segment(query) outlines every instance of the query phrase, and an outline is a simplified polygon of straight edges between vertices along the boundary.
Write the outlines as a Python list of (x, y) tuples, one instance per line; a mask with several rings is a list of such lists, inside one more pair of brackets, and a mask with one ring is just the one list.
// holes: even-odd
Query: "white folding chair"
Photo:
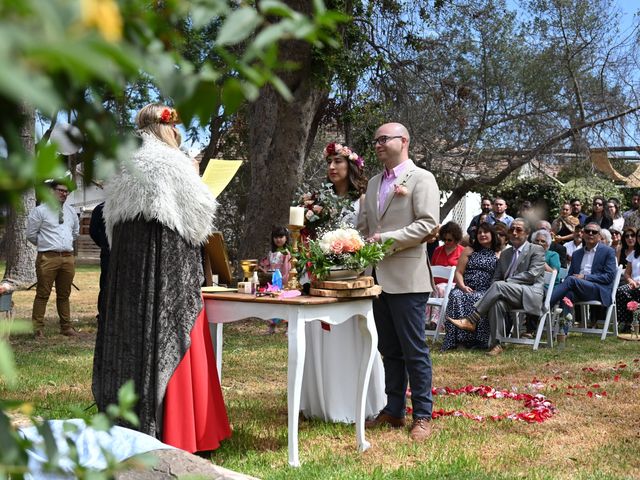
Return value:
[(514, 323), (510, 332), (506, 332), (505, 318), (503, 320), (503, 331), (505, 331), (505, 336), (500, 336), (500, 342), (533, 345), (533, 350), (538, 350), (541, 341), (542, 335), (546, 327), (546, 335), (547, 339), (545, 344), (550, 348), (553, 346), (552, 320), (550, 308), (550, 301), (558, 272), (555, 269), (550, 272), (545, 272), (544, 278), (544, 282), (547, 286), (542, 307), (542, 312), (540, 316), (535, 338), (531, 339), (520, 337), (520, 317), (527, 313), (522, 309), (510, 310), (515, 314)]
[(446, 310), (448, 303), (450, 293), (454, 285), (454, 279), (456, 267), (436, 266), (432, 266), (431, 269), (433, 277), (447, 278), (447, 284), (442, 298), (430, 296), (426, 306), (439, 307), (439, 312), (435, 330), (426, 330), (426, 335), (433, 337), (433, 342), (436, 342), (441, 333), (441, 328), (443, 328), (446, 315)]
[(568, 331), (590, 334), (596, 334), (601, 335), (601, 340), (605, 340), (608, 333), (610, 323), (613, 317), (613, 333), (617, 338), (618, 330), (616, 308), (616, 293), (624, 270), (622, 266), (618, 266), (613, 284), (612, 293), (612, 302), (607, 308), (605, 316), (603, 328), (597, 328), (597, 319), (596, 326), (592, 328), (588, 326), (591, 322), (589, 315), (589, 306), (604, 306), (600, 301), (574, 301), (574, 308), (581, 308), (582, 316), (582, 325), (578, 327), (571, 327)]

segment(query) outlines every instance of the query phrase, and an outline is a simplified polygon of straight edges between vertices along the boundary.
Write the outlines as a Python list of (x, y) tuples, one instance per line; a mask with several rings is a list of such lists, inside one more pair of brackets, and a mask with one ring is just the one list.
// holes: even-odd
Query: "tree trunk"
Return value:
[[(288, 224), (289, 207), (296, 189), (300, 184), (302, 168), (308, 146), (315, 136), (317, 130), (316, 113), (328, 96), (328, 89), (319, 83), (312, 69), (312, 49), (306, 42), (288, 41), (280, 45), (281, 62), (296, 62), (300, 67), (292, 72), (285, 72), (280, 76), (292, 93), (294, 99), (288, 103), (270, 86), (263, 88), (257, 101), (249, 107), (249, 163), (251, 170), (251, 184), (245, 219), (245, 231), (240, 247), (240, 258), (252, 258), (263, 256), (267, 251), (272, 224)], [(288, 2), (293, 8), (302, 11), (309, 8), (309, 2)]]
[[(14, 279), (20, 286), (29, 285), (35, 282), (35, 264), (36, 248), (26, 240), (26, 231), (28, 214), (35, 206), (36, 202), (34, 189), (30, 189), (22, 195), (21, 204), (12, 206), (8, 220), (5, 238), (7, 260), (5, 273), (4, 277)], [(24, 103), (21, 108), (21, 113), (23, 120), (20, 133), (24, 150), (33, 155), (35, 151), (34, 133), (35, 129), (35, 111)]]

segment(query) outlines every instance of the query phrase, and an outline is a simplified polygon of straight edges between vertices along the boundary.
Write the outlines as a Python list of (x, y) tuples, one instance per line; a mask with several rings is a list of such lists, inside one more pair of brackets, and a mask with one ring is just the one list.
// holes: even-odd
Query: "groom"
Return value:
[(399, 428), (405, 425), (407, 382), (410, 386), (413, 411), (413, 421), (410, 434), (414, 441), (424, 441), (431, 433), (432, 398), (431, 393), (432, 372), (430, 356), (425, 337), (425, 319), (426, 303), (432, 288), (431, 273), (422, 241), (438, 225), (439, 211), (439, 190), (434, 177), (431, 173), (416, 166), (409, 158), (408, 150), (410, 139), (407, 129), (399, 123), (383, 124), (377, 131), (373, 142), (377, 156), (385, 170), (369, 181), (363, 207), (360, 214), (358, 224), (360, 230), (371, 242), (382, 242), (393, 238), (392, 251), (377, 265), (374, 274), (383, 291), (373, 302), (373, 310), (379, 338), (378, 347), (383, 358), (387, 399), (387, 404), (374, 420), (366, 423), (366, 427), (389, 426)]

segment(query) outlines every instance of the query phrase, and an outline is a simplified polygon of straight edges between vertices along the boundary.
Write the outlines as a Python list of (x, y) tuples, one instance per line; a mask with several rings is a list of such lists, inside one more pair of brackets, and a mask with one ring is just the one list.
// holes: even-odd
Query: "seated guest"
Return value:
[[(588, 223), (583, 230), (584, 242), (584, 247), (574, 253), (567, 276), (563, 282), (554, 289), (551, 300), (553, 306), (566, 296), (573, 301), (600, 301), (605, 308), (612, 303), (612, 286), (616, 272), (616, 262), (614, 250), (600, 242), (600, 227), (595, 223)], [(567, 314), (567, 307), (563, 304), (563, 309)], [(595, 319), (590, 326), (595, 326)]]
[(616, 254), (616, 258), (618, 258), (620, 254), (620, 251), (622, 247), (622, 229), (619, 229), (615, 226), (611, 226), (609, 230), (612, 240), (610, 246), (615, 250)]
[(504, 336), (503, 321), (507, 319), (510, 309), (522, 309), (533, 315), (540, 315), (544, 292), (544, 249), (527, 241), (530, 230), (528, 223), (523, 218), (517, 218), (512, 222), (509, 232), (511, 247), (501, 253), (492, 281), (492, 285), (481, 299), (476, 303), (474, 311), (469, 315), (459, 318), (446, 318), (455, 326), (463, 330), (474, 332), (483, 316), (488, 314), (490, 329), (489, 350), (488, 355), (493, 356), (501, 354), (503, 350), (499, 342), (499, 337)]
[[(430, 262), (432, 266), (456, 267), (459, 259), (464, 249), (460, 244), (462, 237), (462, 228), (456, 223), (451, 221), (443, 225), (438, 234), (445, 244), (436, 248)], [(429, 295), (433, 298), (442, 298), (447, 285), (448, 279), (439, 277), (434, 277), (434, 282), (437, 288)], [(427, 306), (427, 317), (428, 323), (437, 323), (437, 319), (439, 315), (439, 307), (431, 307)]]
[(633, 251), (626, 257), (627, 263), (622, 279), (627, 283), (620, 286), (616, 293), (616, 305), (617, 319), (619, 323), (619, 328), (622, 333), (630, 332), (630, 328), (633, 317), (632, 313), (627, 308), (628, 301), (640, 301), (640, 238), (636, 237)]
[(582, 234), (583, 226), (578, 224), (574, 229), (573, 238), (570, 242), (566, 242), (564, 245), (567, 251), (567, 256), (568, 262), (570, 262), (573, 254), (577, 250), (581, 248), (583, 243), (582, 240)]
[[(495, 271), (500, 247), (494, 227), (486, 222), (479, 225), (473, 246), (465, 248), (458, 262), (455, 275), (456, 287), (450, 294), (446, 312), (448, 317), (462, 317), (474, 312), (474, 305), (485, 293), (491, 285), (491, 280)], [(474, 332), (470, 332), (460, 329), (447, 321), (446, 326), (446, 335), (443, 342), (442, 351), (462, 346), (471, 347), (477, 346), (486, 347), (489, 337), (489, 327), (487, 319), (483, 317)]]
[(636, 239), (636, 233), (635, 229), (630, 227), (626, 227), (623, 231), (622, 240), (622, 244), (619, 252), (617, 257), (618, 261), (618, 264), (625, 268), (626, 268), (628, 256), (633, 253), (635, 249)]
[(566, 202), (562, 204), (559, 217), (554, 220), (552, 224), (552, 232), (554, 235), (554, 240), (557, 242), (568, 242), (572, 240), (574, 232), (576, 226), (580, 225), (580, 222), (578, 218), (571, 215), (571, 207), (570, 203)]
[(608, 229), (601, 229), (600, 233), (601, 237), (601, 243), (602, 243), (608, 246), (611, 246), (612, 238), (611, 234)]
[[(562, 268), (566, 268), (567, 264), (567, 255), (566, 248), (560, 242), (553, 241), (549, 247), (549, 251), (550, 250), (557, 253), (559, 257), (560, 263)], [(537, 230), (543, 229), (550, 233), (550, 235), (553, 235), (553, 231), (550, 223), (544, 220), (542, 220), (537, 222), (536, 226)]]
[(584, 226), (587, 216), (586, 214), (582, 213), (581, 209), (582, 205), (580, 200), (576, 198), (570, 199), (571, 211), (571, 216), (572, 216), (578, 219), (580, 225)]
[[(482, 222), (487, 220), (485, 216), (488, 216), (492, 210), (492, 200), (487, 197), (483, 197), (481, 201), (481, 213), (473, 217), (467, 231), (468, 236), (471, 243), (475, 238), (476, 232), (478, 227)], [(493, 223), (493, 217), (489, 218), (489, 223)]]
[(508, 241), (508, 234), (509, 230), (506, 224), (500, 222), (496, 222), (494, 226), (498, 238), (499, 244), (499, 251), (503, 250), (509, 246)]
[(607, 202), (606, 207), (606, 212), (608, 216), (612, 219), (612, 226), (616, 227), (620, 232), (624, 226), (624, 219), (620, 210), (620, 201), (616, 198), (611, 197)]
[[(560, 260), (557, 252), (552, 251), (548, 248), (552, 243), (550, 233), (543, 229), (541, 229), (533, 233), (532, 237), (533, 243), (542, 246), (545, 250), (545, 272), (550, 272), (554, 270), (559, 272), (560, 268)], [(539, 316), (527, 314), (525, 318), (526, 326), (526, 332), (522, 337), (529, 338), (533, 338), (538, 326)], [(555, 285), (560, 284), (560, 277), (556, 275)]]
[(594, 196), (592, 206), (592, 211), (591, 215), (587, 217), (585, 221), (585, 225), (589, 223), (594, 223), (598, 225), (601, 229), (608, 229), (613, 223), (612, 219), (609, 217), (607, 212), (605, 212), (605, 201), (604, 197), (600, 196)]

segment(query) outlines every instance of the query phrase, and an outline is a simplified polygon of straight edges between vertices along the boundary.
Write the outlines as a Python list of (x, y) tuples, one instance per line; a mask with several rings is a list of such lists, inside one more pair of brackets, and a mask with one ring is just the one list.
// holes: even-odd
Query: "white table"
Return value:
[(360, 298), (356, 300), (305, 296), (282, 300), (268, 297), (256, 297), (252, 295), (235, 293), (218, 293), (214, 294), (203, 294), (208, 321), (215, 325), (213, 336), (217, 367), (220, 380), (222, 379), (222, 358), (223, 324), (241, 320), (250, 317), (256, 317), (264, 319), (281, 318), (288, 321), (288, 461), (291, 466), (300, 467), (298, 444), (298, 428), (300, 401), (306, 344), (304, 323), (319, 320), (336, 326), (351, 319), (357, 319), (362, 334), (366, 341), (358, 375), (358, 390), (356, 410), (356, 438), (358, 450), (362, 453), (371, 446), (365, 439), (365, 431), (364, 427), (366, 394), (377, 345), (377, 333), (374, 322), (371, 298)]

